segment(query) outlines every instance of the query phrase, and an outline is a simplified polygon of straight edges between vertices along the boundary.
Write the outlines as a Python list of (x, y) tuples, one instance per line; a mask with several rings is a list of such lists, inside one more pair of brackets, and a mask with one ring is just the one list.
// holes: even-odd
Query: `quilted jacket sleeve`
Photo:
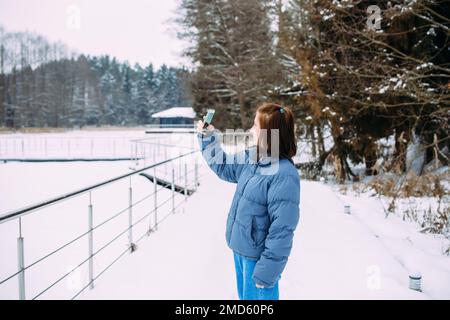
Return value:
[(265, 242), (265, 248), (255, 266), (252, 277), (254, 281), (268, 287), (273, 287), (280, 278), (285, 267), (292, 247), (294, 232), (299, 220), (300, 181), (300, 179), (298, 175), (289, 174), (276, 176), (269, 187), (268, 192), (268, 212), (271, 222)]
[(197, 133), (197, 137), (202, 155), (210, 168), (215, 172), (217, 176), (223, 180), (234, 183), (237, 183), (240, 175), (248, 159), (248, 149), (235, 154), (228, 154), (221, 148), (220, 137), (216, 130), (204, 133)]

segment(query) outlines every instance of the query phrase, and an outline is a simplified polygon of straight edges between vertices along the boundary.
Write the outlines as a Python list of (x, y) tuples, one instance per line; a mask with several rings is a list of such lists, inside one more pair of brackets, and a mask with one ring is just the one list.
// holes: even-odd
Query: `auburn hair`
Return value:
[[(267, 155), (272, 156), (272, 141), (271, 143), (272, 130), (277, 129), (279, 130), (279, 146), (278, 159), (286, 158), (292, 161), (291, 158), (295, 156), (297, 152), (297, 147), (294, 126), (294, 115), (290, 108), (272, 103), (264, 103), (257, 108), (256, 113), (257, 119), (259, 123), (260, 129), (265, 129), (267, 133), (267, 137), (264, 137), (260, 142), (261, 134), (257, 144), (258, 160), (260, 156), (260, 148), (263, 147), (267, 150)], [(283, 113), (281, 109), (285, 109)], [(265, 142), (266, 139), (267, 145)]]

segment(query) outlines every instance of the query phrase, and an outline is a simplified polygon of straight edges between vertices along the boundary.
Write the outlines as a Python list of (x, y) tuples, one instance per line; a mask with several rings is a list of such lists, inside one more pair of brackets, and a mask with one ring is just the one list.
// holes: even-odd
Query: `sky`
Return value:
[(173, 24), (169, 20), (176, 17), (176, 9), (180, 0), (32, 0), (0, 0), (0, 23), (8, 32), (17, 31), (28, 31), (35, 32), (46, 37), (49, 41), (63, 41), (70, 49), (80, 53), (94, 55), (108, 54), (117, 58), (122, 61), (126, 60), (132, 65), (139, 63), (144, 66), (151, 62), (157, 69), (164, 63), (171, 66), (189, 65), (189, 60), (180, 56), (185, 45), (181, 40), (177, 39)]

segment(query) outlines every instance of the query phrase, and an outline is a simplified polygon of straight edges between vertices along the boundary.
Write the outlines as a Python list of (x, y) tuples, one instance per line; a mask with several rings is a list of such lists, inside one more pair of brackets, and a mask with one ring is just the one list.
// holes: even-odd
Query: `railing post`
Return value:
[(146, 150), (147, 145), (145, 144), (143, 144), (143, 153), (144, 167), (148, 166), (147, 165)]
[(136, 140), (135, 145), (135, 164), (137, 168), (138, 166), (138, 144)]
[(24, 267), (25, 263), (24, 258), (24, 238), (22, 237), (21, 224), (21, 218), (19, 218), (19, 230), (18, 247), (17, 245), (18, 251), (18, 271), (20, 272), (18, 276), (19, 292), (19, 298), (20, 300), (24, 300), (26, 299), (25, 290), (25, 272)]
[(93, 213), (92, 196), (90, 191), (89, 196), (88, 217), (89, 238), (89, 248), (88, 246), (89, 254), (88, 252), (89, 260), (89, 273), (90, 289), (94, 289), (94, 278), (93, 273), (94, 275), (93, 266)]
[(194, 168), (195, 175), (194, 179), (195, 187), (195, 191), (197, 191), (198, 185), (198, 160), (196, 156), (195, 159), (195, 170)]
[(128, 234), (129, 242), (130, 252), (133, 252), (135, 249), (135, 247), (133, 243), (132, 224), (133, 224), (132, 213), (132, 193), (131, 178), (130, 176), (129, 193), (129, 230)]
[[(164, 149), (164, 160), (167, 160), (167, 147), (165, 144)], [(167, 164), (168, 163), (164, 164), (165, 172), (166, 177), (167, 175)]]
[(179, 160), (178, 158), (179, 168), (178, 179), (181, 180), (182, 172), (182, 163), (181, 156), (181, 152), (179, 152)]
[(156, 171), (156, 167), (153, 168), (154, 182), (154, 205), (155, 223), (155, 231), (156, 231), (158, 226), (157, 213), (157, 188)]
[(185, 162), (184, 165), (184, 189), (185, 201), (187, 201), (187, 162)]
[(172, 212), (174, 215), (175, 211), (175, 182), (175, 171), (173, 161), (172, 159), (172, 180), (171, 184), (172, 194)]

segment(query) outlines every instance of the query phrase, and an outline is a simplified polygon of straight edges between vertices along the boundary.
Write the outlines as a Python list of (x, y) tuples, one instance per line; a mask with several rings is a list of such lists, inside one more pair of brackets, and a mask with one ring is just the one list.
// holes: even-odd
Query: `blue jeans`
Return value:
[(257, 261), (249, 259), (233, 251), (236, 274), (238, 294), (240, 300), (279, 300), (279, 291), (278, 280), (273, 288), (257, 288), (255, 282), (252, 278), (254, 268)]

